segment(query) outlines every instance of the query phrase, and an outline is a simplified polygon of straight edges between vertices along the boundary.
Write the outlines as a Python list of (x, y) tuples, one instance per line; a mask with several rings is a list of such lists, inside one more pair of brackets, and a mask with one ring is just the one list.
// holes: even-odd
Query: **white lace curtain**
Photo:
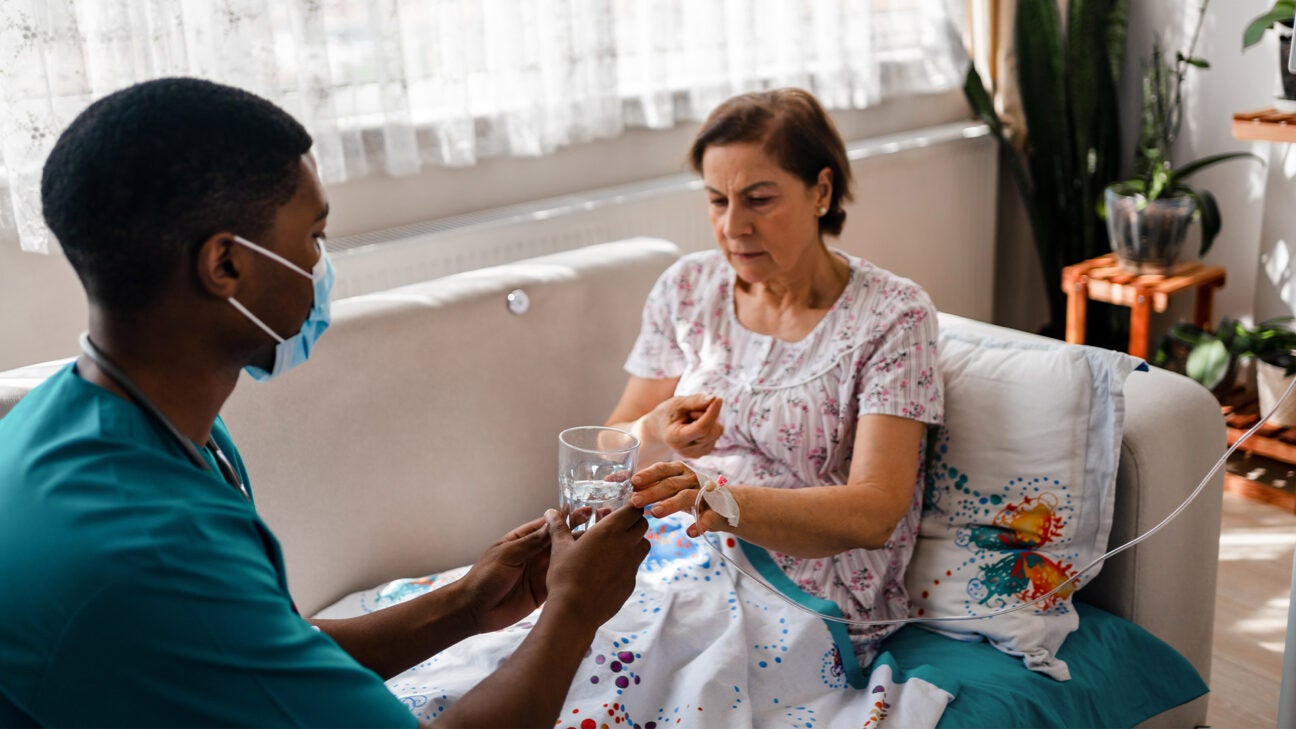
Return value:
[(964, 2), (956, 0), (0, 0), (0, 238), (15, 230), (24, 250), (47, 251), (52, 242), (40, 213), (39, 182), (44, 159), (61, 130), (94, 99), (136, 82), (168, 75), (197, 76), (241, 87), (278, 102), (311, 130), (323, 180), (330, 182), (378, 174), (411, 175), (426, 165), (469, 165), (485, 155), (543, 155), (560, 146), (616, 135), (629, 126), (668, 127), (680, 120), (701, 118), (723, 98), (747, 90), (795, 84), (812, 90), (830, 108), (860, 108), (895, 94), (936, 92), (958, 87), (966, 60), (960, 37)]

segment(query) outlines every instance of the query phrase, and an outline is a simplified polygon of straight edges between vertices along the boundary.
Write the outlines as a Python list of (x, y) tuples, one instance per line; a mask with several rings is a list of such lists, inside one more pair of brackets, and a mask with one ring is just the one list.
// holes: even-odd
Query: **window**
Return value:
[(50, 244), (39, 215), (39, 170), (58, 132), (92, 100), (131, 83), (167, 75), (199, 76), (245, 88), (277, 102), (311, 129), (323, 179), (333, 182), (378, 174), (409, 175), (428, 165), (470, 165), (486, 155), (542, 155), (564, 145), (614, 136), (631, 126), (666, 128), (683, 119), (698, 119), (734, 92), (792, 84), (810, 89), (830, 108), (861, 108), (896, 94), (936, 92), (958, 87), (966, 57), (961, 45), (962, 5), (951, 0), (302, 0), (267, 3), (255, 0), (7, 0), (0, 7), (0, 50), (8, 61), (0, 70), (0, 137), (4, 137), (0, 183), (13, 198), (0, 215), (0, 228), (17, 226), (24, 249), (43, 250)]

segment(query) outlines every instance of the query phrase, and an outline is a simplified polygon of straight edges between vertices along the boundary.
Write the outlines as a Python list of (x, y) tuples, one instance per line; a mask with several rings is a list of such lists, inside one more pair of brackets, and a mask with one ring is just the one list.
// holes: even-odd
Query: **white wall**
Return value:
[[(1215, 0), (1209, 6), (1195, 54), (1211, 62), (1210, 70), (1191, 69), (1185, 83), (1184, 123), (1174, 157), (1179, 164), (1207, 155), (1230, 151), (1252, 151), (1267, 161), (1265, 166), (1249, 161), (1226, 162), (1202, 172), (1190, 180), (1195, 186), (1212, 191), (1219, 203), (1224, 227), (1205, 261), (1228, 268), (1227, 284), (1216, 297), (1215, 316), (1268, 316), (1292, 311), (1296, 300), (1291, 289), (1287, 249), (1296, 239), (1296, 209), (1290, 204), (1296, 191), (1296, 162), (1287, 144), (1237, 141), (1231, 135), (1231, 114), (1270, 106), (1278, 83), (1277, 39), (1271, 31), (1260, 45), (1242, 52), (1242, 33), (1250, 19), (1269, 9), (1272, 0)], [(1187, 47), (1198, 3), (1175, 0), (1130, 2), (1130, 22), (1125, 69), (1121, 88), (1122, 128), (1127, 160), (1132, 161), (1141, 99), (1139, 84), (1141, 69), (1150, 56), (1154, 34), (1159, 34), (1170, 53)], [(1174, 318), (1190, 316), (1189, 301), (1177, 301), (1173, 311), (1156, 323), (1163, 329)], [(1188, 244), (1194, 252), (1199, 241), (1195, 225)], [(1264, 272), (1270, 262), (1281, 263), (1271, 275)]]
[[(332, 210), (328, 233), (338, 237), (570, 193), (682, 172), (683, 156), (697, 125), (683, 125), (668, 131), (632, 131), (616, 139), (565, 149), (545, 158), (488, 160), (469, 169), (434, 168), (414, 177), (369, 179), (328, 185)], [(57, 252), (49, 256), (20, 252), (16, 241), (0, 234), (0, 370), (74, 354), (77, 334), (85, 328), (86, 308), (81, 288), (66, 261)], [(843, 136), (849, 140), (866, 138), (968, 118), (969, 114), (959, 92), (939, 96), (896, 100), (865, 110), (833, 114)], [(859, 180), (860, 205), (870, 209), (896, 209), (902, 215), (912, 215), (934, 189), (953, 196), (963, 186), (983, 185), (984, 168), (960, 159), (950, 159), (951, 174), (920, 180), (908, 188), (896, 188), (879, 179)], [(896, 271), (904, 273), (907, 251), (899, 248), (890, 251)], [(947, 245), (960, 246), (960, 240), (951, 239)], [(854, 226), (867, 224), (856, 218)]]
[(61, 254), (44, 255), (22, 252), (13, 233), (0, 233), (0, 370), (31, 363), (69, 356), (77, 350), (76, 337), (86, 326), (87, 309), (81, 287), (71, 268)]
[(836, 246), (917, 282), (928, 292), (938, 310), (984, 321), (994, 321), (996, 257), (997, 142), (988, 133), (983, 137), (860, 160), (851, 166), (856, 179), (856, 200), (848, 209), (848, 219)]

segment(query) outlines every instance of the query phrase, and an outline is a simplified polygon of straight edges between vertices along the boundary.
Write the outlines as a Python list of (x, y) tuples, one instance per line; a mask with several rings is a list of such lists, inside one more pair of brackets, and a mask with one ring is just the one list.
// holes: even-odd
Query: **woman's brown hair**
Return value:
[(691, 168), (701, 175), (703, 157), (708, 146), (738, 143), (760, 143), (780, 167), (802, 180), (808, 187), (817, 184), (820, 171), (827, 167), (832, 173), (832, 191), (827, 213), (819, 218), (820, 234), (839, 236), (847, 216), (841, 205), (852, 199), (850, 167), (844, 144), (833, 122), (813, 95), (797, 87), (741, 94), (724, 101), (710, 114), (692, 143), (688, 155)]

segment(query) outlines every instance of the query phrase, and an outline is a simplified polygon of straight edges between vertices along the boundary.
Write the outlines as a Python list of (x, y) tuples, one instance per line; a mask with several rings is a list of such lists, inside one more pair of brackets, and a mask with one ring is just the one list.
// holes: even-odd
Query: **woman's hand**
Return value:
[(687, 458), (696, 458), (710, 453), (725, 429), (718, 419), (722, 403), (722, 399), (702, 394), (692, 395), (671, 397), (658, 404), (645, 418), (660, 441), (676, 453)]
[[(631, 505), (639, 507), (656, 502), (650, 512), (654, 517), (661, 518), (680, 511), (691, 513), (702, 485), (697, 474), (681, 462), (661, 462), (637, 472), (630, 481), (635, 491), (631, 498)], [(697, 537), (708, 531), (726, 530), (729, 526), (727, 518), (716, 512), (703, 500), (700, 504), (696, 523), (687, 529), (689, 537)]]
[(630, 432), (640, 440), (639, 463), (653, 463), (679, 457), (696, 458), (710, 453), (725, 430), (719, 419), (722, 400), (703, 394), (680, 396), (674, 394), (679, 382), (678, 378), (652, 379), (631, 376), (619, 402), (605, 425)]
[(636, 473), (630, 480), (634, 491), (629, 502), (633, 506), (642, 508), (649, 504), (655, 504), (649, 512), (654, 516), (660, 518), (679, 511), (690, 511), (695, 500), (700, 486), (697, 474), (679, 461), (657, 463)]

